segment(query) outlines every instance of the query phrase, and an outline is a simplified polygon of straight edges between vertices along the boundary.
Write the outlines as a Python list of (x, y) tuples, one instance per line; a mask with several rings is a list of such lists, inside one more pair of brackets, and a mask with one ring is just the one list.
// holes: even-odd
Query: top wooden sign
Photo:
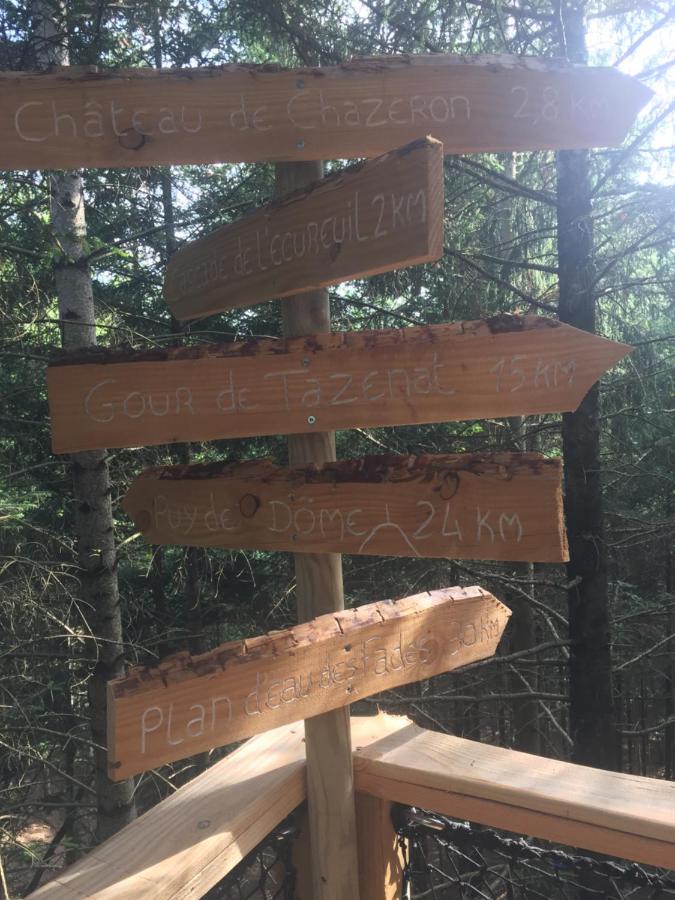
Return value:
[(374, 156), (429, 134), (443, 142), (446, 153), (575, 148), (618, 145), (652, 92), (638, 81), (611, 68), (584, 68), (558, 61), (509, 57), (464, 57), (425, 55), (355, 59), (337, 67), (284, 70), (267, 65), (175, 70), (140, 69), (103, 71), (70, 67), (44, 73), (0, 73), (0, 168), (125, 167), (187, 163), (278, 161)]

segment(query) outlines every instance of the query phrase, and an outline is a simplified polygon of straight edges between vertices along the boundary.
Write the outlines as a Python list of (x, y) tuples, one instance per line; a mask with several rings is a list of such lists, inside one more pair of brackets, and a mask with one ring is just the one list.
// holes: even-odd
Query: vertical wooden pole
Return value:
[(363, 794), (356, 794), (356, 805), (360, 881), (360, 900), (401, 900), (404, 858), (391, 819), (392, 805), (389, 801)]
[[(359, 900), (357, 849), (349, 711), (349, 706), (315, 717), (305, 722), (308, 790), (309, 826), (311, 847), (313, 900)], [(302, 621), (344, 608), (341, 554), (295, 554), (296, 591), (298, 618)], [(321, 289), (284, 299), (282, 303), (283, 334), (288, 337), (330, 332), (330, 309), (327, 290)], [(316, 433), (288, 436), (290, 465), (335, 461), (335, 433), (317, 430)], [(276, 170), (276, 195), (280, 196), (323, 177), (323, 162), (277, 163)]]

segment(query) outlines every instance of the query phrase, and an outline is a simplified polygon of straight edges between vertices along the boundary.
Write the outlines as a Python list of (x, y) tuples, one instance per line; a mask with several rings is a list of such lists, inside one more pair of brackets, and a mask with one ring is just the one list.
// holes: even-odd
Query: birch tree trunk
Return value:
[[(567, 566), (568, 581), (576, 584), (568, 591), (569, 635), (572, 642), (569, 661), (570, 697), (570, 728), (573, 745), (572, 757), (575, 762), (603, 768), (615, 768), (615, 716), (612, 691), (611, 640), (608, 601), (607, 555), (603, 529), (600, 446), (599, 394), (597, 384), (588, 393), (577, 411), (563, 416), (562, 434), (565, 477), (565, 509), (571, 559)], [(558, 248), (560, 297), (559, 314), (561, 321), (592, 333), (596, 325), (593, 252), (594, 248), (588, 151), (561, 151), (557, 155)], [(582, 6), (561, 4), (562, 40), (570, 62), (586, 64), (587, 58)]]
[[(97, 839), (101, 841), (135, 818), (132, 779), (115, 784), (107, 778), (106, 741), (106, 681), (124, 673), (123, 648), (117, 573), (117, 561), (111, 503), (111, 486), (106, 450), (72, 454), (73, 494), (78, 563), (80, 571), (80, 598), (97, 646), (97, 663), (89, 683), (89, 703), (92, 739), (97, 748), (94, 752), (95, 783), (97, 802)], [(71, 351), (96, 344), (95, 318), (91, 275), (87, 260), (87, 235), (82, 177), (78, 171), (52, 173), (50, 180), (52, 232), (58, 251), (55, 274), (63, 347)], [(33, 6), (37, 59), (42, 67), (69, 64), (65, 10), (60, 0), (35, 0)]]

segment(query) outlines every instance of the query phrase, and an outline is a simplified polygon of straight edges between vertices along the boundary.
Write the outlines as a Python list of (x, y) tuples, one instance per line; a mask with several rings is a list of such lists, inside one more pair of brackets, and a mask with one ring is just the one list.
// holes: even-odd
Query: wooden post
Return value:
[[(359, 900), (357, 847), (349, 711), (349, 706), (305, 720), (313, 900)], [(297, 616), (301, 621), (344, 608), (341, 554), (295, 554)], [(288, 337), (330, 332), (330, 308), (327, 290), (319, 289), (286, 299), (282, 305), (283, 333)], [(333, 431), (288, 436), (290, 465), (335, 461), (335, 439)], [(323, 162), (277, 163), (276, 170), (276, 194), (280, 196), (323, 177)]]
[(391, 820), (392, 802), (358, 792), (356, 799), (358, 846), (361, 900), (402, 900), (403, 853)]

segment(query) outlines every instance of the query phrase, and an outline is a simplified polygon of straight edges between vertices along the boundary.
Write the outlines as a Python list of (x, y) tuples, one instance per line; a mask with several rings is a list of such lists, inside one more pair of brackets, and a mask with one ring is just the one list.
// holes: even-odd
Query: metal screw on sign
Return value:
[(203, 830), (209, 828), (211, 825), (211, 820), (206, 819), (198, 822), (198, 826), (197, 824), (198, 829)]
[(316, 418), (314, 415), (310, 415), (307, 419), (308, 424), (312, 425), (316, 423)]

